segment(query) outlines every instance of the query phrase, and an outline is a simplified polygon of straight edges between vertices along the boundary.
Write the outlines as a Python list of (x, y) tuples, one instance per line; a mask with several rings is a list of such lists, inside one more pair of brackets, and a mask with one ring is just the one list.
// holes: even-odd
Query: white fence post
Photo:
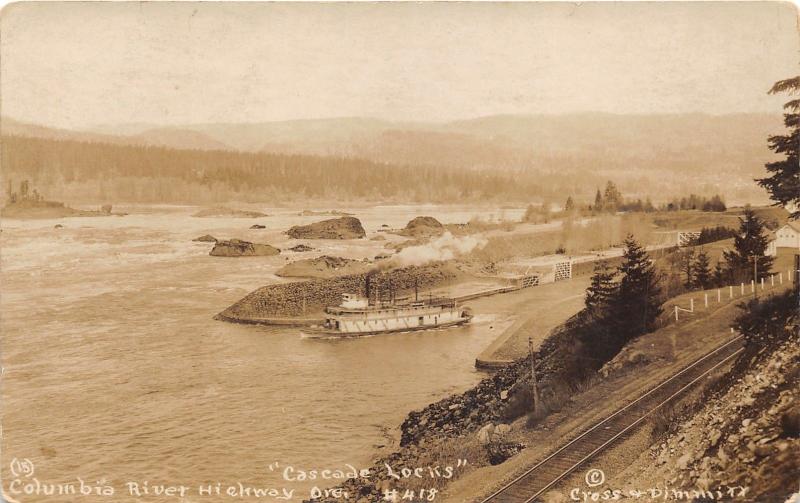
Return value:
[(729, 295), (730, 299), (733, 299), (733, 285), (729, 286)]
[(718, 288), (717, 293), (717, 300), (719, 304), (721, 301), (721, 289)]
[(676, 304), (674, 307), (674, 312), (675, 320), (678, 321), (678, 307)]
[(764, 279), (763, 277), (760, 279), (761, 287), (762, 292), (764, 289)]
[(779, 274), (779, 283), (782, 284), (783, 284), (783, 280), (782, 273), (781, 271)]
[(744, 295), (744, 284), (742, 281), (741, 286), (741, 295)]
[(690, 300), (690, 312), (694, 312), (694, 300), (692, 297)]
[(772, 274), (771, 273), (770, 279), (771, 277), (771, 285), (773, 288), (775, 284), (774, 280), (774, 276), (776, 275)]
[(704, 296), (704, 300), (705, 308), (708, 308), (708, 293), (705, 293)]
[(754, 293), (755, 291), (755, 281), (753, 280), (751, 280), (751, 293)]

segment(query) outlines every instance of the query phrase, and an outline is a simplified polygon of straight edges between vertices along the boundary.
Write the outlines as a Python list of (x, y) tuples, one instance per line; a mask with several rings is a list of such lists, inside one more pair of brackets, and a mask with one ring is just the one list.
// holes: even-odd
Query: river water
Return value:
[[(349, 340), (317, 340), (301, 338), (298, 330), (236, 325), (212, 320), (215, 314), (259, 286), (281, 280), (273, 274), (289, 254), (272, 257), (220, 258), (208, 256), (210, 244), (190, 241), (206, 232), (220, 238), (236, 237), (286, 247), (296, 244), (281, 233), (289, 226), (328, 218), (299, 216), (296, 210), (261, 208), (270, 218), (195, 218), (191, 207), (132, 207), (127, 216), (46, 220), (6, 220), (2, 222), (2, 295), (0, 301), (3, 376), (2, 471), (6, 493), (13, 478), (11, 460), (33, 464), (38, 481), (66, 484), (80, 479), (116, 488), (113, 497), (14, 496), (20, 501), (128, 501), (127, 481), (186, 485), (242, 483), (261, 487), (285, 487), (297, 489), (292, 501), (301, 501), (313, 484), (282, 482), (280, 468), (290, 465), (304, 469), (368, 465), (380, 445), (392, 446), (384, 431), (398, 426), (408, 411), (472, 386), (483, 376), (473, 368), (474, 358), (493, 338), (483, 322), (452, 329)], [(383, 224), (399, 228), (415, 215), (432, 215), (445, 222), (464, 222), (479, 213), (486, 218), (519, 218), (519, 211), (476, 210), (465, 207), (386, 207), (354, 209), (371, 237)], [(367, 240), (315, 243), (324, 253), (360, 258), (381, 253), (383, 242)], [(143, 501), (168, 501), (176, 498), (148, 496)], [(227, 500), (208, 496), (183, 501)], [(263, 230), (249, 230), (254, 222), (268, 226)]]

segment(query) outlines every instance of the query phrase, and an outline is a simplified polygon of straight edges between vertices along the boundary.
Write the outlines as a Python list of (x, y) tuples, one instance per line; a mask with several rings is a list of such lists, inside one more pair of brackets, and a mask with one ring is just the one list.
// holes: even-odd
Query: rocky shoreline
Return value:
[[(530, 361), (525, 357), (481, 380), (476, 386), (462, 393), (454, 394), (407, 415), (400, 427), (399, 449), (376, 460), (372, 468), (373, 477), (369, 479), (349, 479), (338, 487), (349, 494), (349, 498), (331, 497), (310, 500), (319, 503), (342, 503), (346, 502), (369, 503), (384, 500), (384, 490), (397, 488), (398, 480), (388, 472), (387, 467), (417, 467), (429, 460), (439, 464), (444, 453), (463, 448), (470, 451), (472, 466), (501, 464), (525, 448), (524, 444), (507, 440), (507, 435), (511, 430), (511, 423), (528, 413), (531, 408)], [(571, 328), (577, 320), (571, 319), (550, 335), (540, 348), (537, 369), (541, 399), (544, 406), (564, 393), (563, 386), (576, 377), (570, 349), (573, 344)], [(532, 421), (539, 421), (541, 417), (533, 417)]]

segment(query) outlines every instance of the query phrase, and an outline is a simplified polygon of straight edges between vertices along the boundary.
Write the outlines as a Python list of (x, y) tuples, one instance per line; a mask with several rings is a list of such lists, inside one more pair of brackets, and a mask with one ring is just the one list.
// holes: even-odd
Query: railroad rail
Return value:
[(642, 423), (649, 416), (713, 371), (743, 351), (741, 344), (743, 336), (739, 335), (701, 357), (646, 392), (633, 401), (590, 427), (489, 496), (482, 500), (482, 503), (531, 503), (616, 441), (621, 437)]

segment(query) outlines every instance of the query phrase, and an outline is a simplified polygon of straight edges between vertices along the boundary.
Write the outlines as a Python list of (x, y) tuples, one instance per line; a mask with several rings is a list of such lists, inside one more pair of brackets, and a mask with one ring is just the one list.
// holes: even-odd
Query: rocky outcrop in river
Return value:
[(356, 217), (345, 216), (345, 217), (330, 219), (301, 226), (295, 226), (289, 229), (286, 233), (291, 237), (297, 239), (356, 239), (365, 237), (366, 233), (360, 221)]
[(271, 256), (280, 254), (280, 249), (267, 244), (259, 244), (237, 239), (232, 239), (228, 241), (217, 241), (210, 253), (211, 256), (231, 257), (252, 256)]
[(406, 226), (399, 234), (412, 237), (431, 236), (443, 233), (445, 229), (442, 223), (430, 216), (419, 216), (408, 222)]

